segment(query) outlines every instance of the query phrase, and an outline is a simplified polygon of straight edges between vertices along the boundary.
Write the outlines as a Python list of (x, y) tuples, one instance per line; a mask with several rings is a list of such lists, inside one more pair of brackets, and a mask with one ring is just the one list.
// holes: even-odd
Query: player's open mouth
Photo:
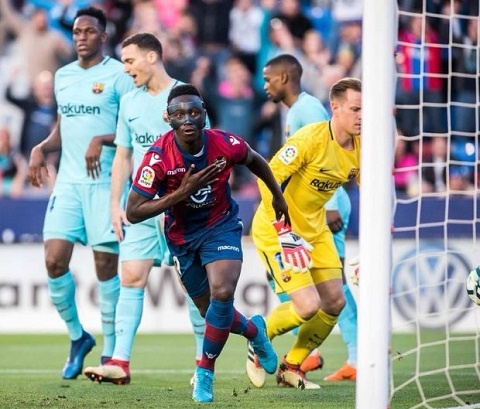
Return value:
[(183, 133), (187, 135), (191, 135), (195, 133), (196, 133), (196, 129), (195, 127), (187, 126), (189, 127), (184, 127), (183, 129)]

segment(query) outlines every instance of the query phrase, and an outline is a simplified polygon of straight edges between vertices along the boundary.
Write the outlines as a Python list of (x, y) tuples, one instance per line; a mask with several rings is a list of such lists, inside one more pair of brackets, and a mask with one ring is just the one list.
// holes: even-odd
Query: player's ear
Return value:
[(164, 122), (169, 124), (171, 126), (170, 122), (170, 118), (167, 111), (165, 110), (163, 113), (163, 118)]

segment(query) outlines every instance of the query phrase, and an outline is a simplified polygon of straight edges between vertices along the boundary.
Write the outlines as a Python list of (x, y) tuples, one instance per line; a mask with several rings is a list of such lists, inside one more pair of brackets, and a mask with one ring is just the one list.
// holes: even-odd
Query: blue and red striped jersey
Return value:
[(214, 129), (205, 129), (203, 133), (204, 146), (200, 154), (192, 155), (182, 150), (176, 141), (174, 131), (169, 131), (157, 140), (145, 154), (134, 179), (132, 189), (136, 192), (148, 198), (162, 197), (171, 193), (178, 189), (185, 174), (193, 163), (196, 171), (201, 170), (216, 161), (225, 161), (225, 166), (216, 177), (216, 181), (200, 189), (186, 200), (173, 206), (165, 212), (165, 232), (168, 239), (175, 245), (181, 245), (196, 239), (204, 234), (205, 229), (209, 229), (220, 223), (238, 215), (238, 206), (231, 196), (229, 181), (229, 176), (234, 165), (243, 163), (246, 159), (248, 150), (248, 145), (243, 139), (226, 131)]

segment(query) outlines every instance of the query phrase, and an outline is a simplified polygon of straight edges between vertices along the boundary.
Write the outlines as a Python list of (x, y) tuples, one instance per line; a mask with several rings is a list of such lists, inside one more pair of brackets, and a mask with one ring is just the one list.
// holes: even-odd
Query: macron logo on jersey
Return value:
[(80, 105), (72, 104), (68, 103), (67, 105), (59, 105), (60, 112), (67, 117), (81, 116), (88, 115), (100, 115), (100, 107), (96, 106), (91, 106), (82, 104)]

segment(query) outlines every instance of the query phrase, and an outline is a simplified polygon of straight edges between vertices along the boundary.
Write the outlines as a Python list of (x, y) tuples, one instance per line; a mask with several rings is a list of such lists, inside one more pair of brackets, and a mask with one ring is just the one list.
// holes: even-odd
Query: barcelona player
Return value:
[(199, 402), (211, 402), (213, 398), (213, 385), (215, 361), (221, 352), (230, 333), (241, 334), (249, 340), (261, 364), (268, 373), (274, 373), (277, 366), (277, 357), (266, 335), (264, 318), (258, 314), (248, 319), (234, 308), (234, 294), (241, 270), (242, 260), (242, 224), (238, 217), (238, 205), (231, 197), (228, 180), (233, 166), (237, 164), (245, 165), (264, 182), (270, 195), (273, 215), (277, 220), (284, 216), (284, 222), (278, 223), (286, 227), (290, 221), (286, 203), (266, 161), (241, 138), (226, 131), (204, 129), (206, 113), (203, 102), (197, 89), (188, 84), (174, 87), (169, 94), (167, 110), (169, 122), (173, 129), (157, 140), (144, 157), (135, 177), (128, 198), (126, 215), (129, 221), (136, 223), (165, 212), (165, 228), (167, 243), (176, 263), (182, 283), (206, 320), (206, 325), (202, 357), (195, 371), (193, 399)]
[(55, 307), (67, 326), (71, 342), (70, 352), (62, 372), (63, 379), (75, 379), (82, 371), (84, 358), (95, 345), (95, 338), (84, 330), (79, 318), (75, 301), (75, 283), (69, 265), (75, 242), (92, 246), (98, 280), (102, 327), (104, 338), (102, 357), (112, 357), (115, 339), (114, 316), (120, 287), (117, 273), (118, 261), (118, 244), (112, 231), (110, 211), (105, 205), (110, 197), (110, 173), (115, 150), (113, 145), (120, 98), (134, 87), (132, 81), (123, 71), (123, 65), (118, 61), (102, 54), (102, 48), (107, 39), (105, 14), (99, 9), (91, 7), (77, 11), (73, 27), (73, 39), (78, 59), (58, 70), (55, 75), (55, 95), (58, 108), (58, 125), (48, 137), (31, 151), (29, 177), (33, 186), (41, 186), (46, 168), (45, 153), (62, 149), (60, 165), (54, 189), (48, 203), (43, 230), (49, 294)]
[[(264, 88), (269, 99), (276, 103), (283, 102), (289, 109), (286, 115), (285, 135), (287, 139), (304, 126), (312, 123), (329, 120), (329, 115), (320, 100), (301, 90), (302, 67), (299, 61), (293, 56), (289, 54), (282, 54), (268, 61), (263, 70), (265, 84)], [(333, 374), (327, 376), (324, 380), (355, 380), (356, 376), (357, 321), (356, 304), (343, 274), (343, 287), (346, 303), (339, 317), (338, 323), (343, 339), (347, 346), (348, 352), (348, 362)], [(343, 264), (345, 256), (345, 236), (350, 216), (351, 208), (350, 200), (344, 188), (340, 187), (325, 205), (326, 211), (327, 223), (334, 236), (335, 247)], [(247, 374), (253, 385), (261, 388), (265, 382), (265, 371), (258, 365), (250, 347), (246, 368)], [(323, 358), (316, 348), (302, 364), (300, 369), (305, 372), (323, 367)], [(285, 293), (277, 293), (281, 302), (290, 300), (289, 296)], [(269, 283), (273, 290), (275, 286), (273, 277), (269, 276)]]
[[(134, 172), (138, 167), (145, 153), (159, 137), (170, 129), (162, 114), (167, 105), (167, 98), (170, 91), (179, 81), (170, 77), (165, 70), (162, 60), (163, 50), (160, 42), (152, 33), (136, 33), (125, 39), (122, 44), (121, 55), (125, 70), (133, 79), (137, 88), (122, 98), (115, 142), (117, 146), (112, 169), (112, 187), (111, 202), (113, 227), (120, 245), (120, 259), (122, 267), (120, 294), (116, 312), (116, 341), (112, 359), (98, 367), (87, 367), (84, 372), (86, 376), (93, 380), (118, 384), (130, 384), (130, 358), (135, 335), (142, 317), (145, 288), (151, 268), (155, 265), (161, 265), (162, 261), (169, 263), (170, 256), (161, 227), (161, 215), (131, 226), (126, 219), (121, 199), (131, 173), (132, 155)], [(187, 297), (191, 321), (195, 334), (197, 349), (196, 358), (200, 360), (205, 322), (191, 299)]]
[(290, 299), (276, 307), (267, 317), (267, 333), (270, 339), (287, 332), (296, 327), (300, 327), (295, 343), (283, 360), (277, 374), (277, 381), (296, 387), (315, 389), (320, 387), (307, 380), (301, 366), (312, 350), (320, 345), (332, 330), (345, 303), (345, 299), (342, 289), (342, 267), (331, 232), (326, 222), (326, 203), (342, 185), (352, 179), (359, 179), (361, 112), (361, 82), (352, 78), (344, 78), (333, 85), (330, 91), (332, 117), (330, 121), (317, 122), (303, 127), (291, 136), (271, 161), (270, 165), (277, 181), (281, 183), (291, 216), (291, 231), (273, 222), (273, 213), (265, 186), (260, 182), (262, 201), (253, 219), (252, 234), (255, 245), (268, 273), (274, 278), (276, 293), (287, 293)]

